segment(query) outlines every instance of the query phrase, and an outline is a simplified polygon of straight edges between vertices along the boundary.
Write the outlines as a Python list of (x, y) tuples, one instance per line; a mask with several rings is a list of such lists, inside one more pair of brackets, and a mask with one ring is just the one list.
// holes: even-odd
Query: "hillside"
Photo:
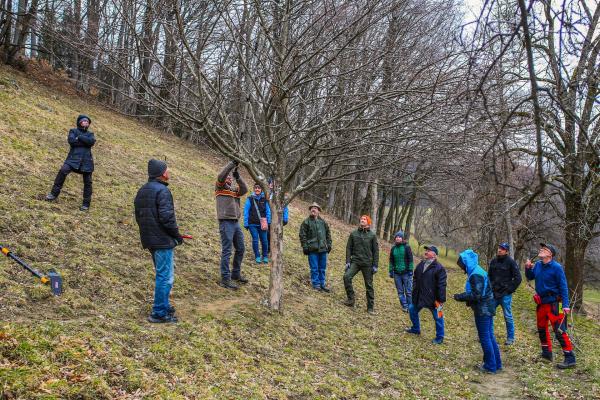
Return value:
[[(423, 335), (415, 337), (402, 333), (409, 324), (408, 316), (401, 312), (393, 285), (386, 272), (386, 251), (381, 254), (382, 271), (375, 278), (377, 316), (367, 316), (361, 276), (355, 278), (358, 306), (354, 311), (340, 304), (345, 297), (342, 280), (346, 238), (352, 228), (325, 216), (331, 222), (334, 245), (327, 276), (334, 292), (329, 295), (312, 292), (308, 283), (308, 267), (297, 241), (298, 228), (306, 213), (306, 204), (298, 202), (291, 207), (291, 222), (286, 228), (285, 313), (273, 315), (262, 302), (268, 286), (268, 267), (255, 265), (250, 254), (242, 266), (251, 283), (233, 294), (217, 286), (220, 245), (212, 192), (216, 173), (224, 161), (202, 150), (81, 99), (52, 91), (4, 67), (0, 71), (0, 241), (43, 271), (55, 266), (64, 275), (66, 292), (57, 299), (12, 262), (0, 257), (0, 399), (24, 398), (67, 399), (185, 399), (302, 399), (325, 398), (351, 399), (400, 398), (542, 398), (587, 399), (600, 397), (600, 343), (598, 324), (583, 318), (574, 318), (578, 369), (561, 372), (536, 360), (539, 350), (531, 292), (524, 284), (517, 293), (514, 306), (518, 341), (512, 348), (501, 347), (506, 371), (494, 376), (478, 374), (473, 367), (482, 358), (470, 309), (449, 299), (446, 308), (446, 342), (440, 347), (430, 343), (434, 326), (429, 315), (422, 313)], [(181, 323), (157, 327), (146, 322), (152, 300), (153, 272), (148, 253), (141, 250), (132, 202), (138, 187), (146, 181), (146, 161), (152, 157), (166, 158), (172, 171), (172, 189), (182, 230), (196, 239), (176, 250), (176, 278), (173, 293)], [(42, 201), (67, 152), (66, 134), (80, 112), (91, 116), (96, 137), (93, 203), (89, 213), (79, 213), (82, 186), (80, 176), (71, 175), (59, 200), (52, 204)], [(455, 259), (441, 260), (449, 269), (449, 295), (463, 289), (464, 276), (455, 265)], [(503, 343), (504, 323), (502, 318), (497, 319), (497, 335)]]

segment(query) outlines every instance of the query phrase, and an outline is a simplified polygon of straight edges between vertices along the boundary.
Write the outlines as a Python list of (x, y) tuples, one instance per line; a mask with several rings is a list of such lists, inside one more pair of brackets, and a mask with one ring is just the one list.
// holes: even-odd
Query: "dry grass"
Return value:
[[(481, 357), (470, 310), (450, 300), (446, 306), (447, 336), (444, 346), (432, 346), (433, 322), (424, 312), (422, 338), (403, 335), (409, 317), (401, 312), (392, 284), (385, 272), (386, 256), (382, 251), (382, 272), (376, 275), (376, 317), (367, 317), (362, 284), (357, 276), (358, 307), (353, 311), (340, 305), (344, 297), (342, 278), (345, 241), (351, 227), (332, 222), (334, 245), (327, 277), (334, 291), (331, 295), (315, 294), (308, 286), (308, 267), (297, 242), (297, 232), (307, 205), (298, 202), (291, 210), (291, 222), (286, 228), (286, 277), (285, 314), (273, 314), (261, 304), (268, 287), (268, 268), (253, 265), (249, 241), (243, 269), (252, 282), (234, 294), (217, 287), (219, 244), (212, 189), (218, 166), (212, 155), (127, 118), (32, 83), (24, 76), (0, 67), (0, 241), (41, 269), (58, 268), (64, 276), (67, 292), (57, 299), (4, 257), (0, 263), (0, 398), (60, 399), (167, 398), (264, 399), (485, 398), (502, 385), (505, 398), (592, 398), (600, 396), (598, 325), (584, 319), (575, 318), (579, 365), (576, 370), (561, 372), (535, 361), (538, 351), (533, 307), (528, 290), (521, 288), (516, 297), (517, 345), (503, 351), (506, 369), (504, 377), (481, 376), (471, 368)], [(173, 172), (172, 186), (180, 225), (197, 239), (176, 250), (176, 279), (173, 296), (182, 322), (174, 326), (152, 326), (144, 321), (152, 300), (153, 276), (149, 255), (140, 249), (132, 202), (136, 190), (145, 180), (146, 161), (151, 157), (166, 157)], [(92, 207), (88, 215), (78, 212), (82, 187), (79, 176), (70, 176), (58, 203), (41, 202), (67, 152), (66, 133), (78, 113), (90, 114), (98, 141), (94, 151), (97, 166)], [(449, 294), (461, 290), (465, 276), (451, 268)], [(497, 322), (499, 338), (505, 330), (501, 317)]]

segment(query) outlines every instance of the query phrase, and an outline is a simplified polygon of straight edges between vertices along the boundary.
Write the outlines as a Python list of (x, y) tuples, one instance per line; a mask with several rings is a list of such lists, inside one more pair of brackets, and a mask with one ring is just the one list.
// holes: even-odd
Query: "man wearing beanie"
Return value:
[[(248, 190), (247, 185), (241, 177), (237, 169), (238, 165), (238, 161), (230, 161), (219, 174), (215, 186), (216, 208), (222, 247), (221, 259), (220, 266), (221, 278), (219, 285), (227, 289), (234, 290), (238, 289), (236, 282), (244, 284), (248, 282), (246, 278), (241, 274), (241, 265), (245, 249), (243, 233), (239, 223), (240, 213), (240, 197), (246, 194)], [(230, 260), (232, 251), (232, 247), (236, 250), (233, 259), (233, 270), (230, 269)], [(237, 183), (237, 187), (233, 187), (233, 177)]]
[(404, 239), (404, 235), (402, 231), (395, 233), (394, 244), (390, 252), (389, 263), (389, 275), (394, 281), (403, 312), (408, 312), (408, 308), (412, 301), (413, 257), (412, 249)]
[(148, 249), (151, 253), (156, 273), (153, 310), (147, 321), (154, 323), (170, 323), (177, 322), (174, 309), (168, 301), (174, 280), (174, 248), (179, 244), (183, 244), (183, 239), (179, 232), (174, 209), (173, 197), (168, 187), (170, 173), (165, 162), (152, 158), (148, 163), (148, 182), (139, 189), (134, 202), (136, 220), (139, 226), (141, 242), (144, 249)]
[(379, 255), (377, 236), (370, 230), (371, 220), (369, 216), (365, 215), (360, 217), (359, 227), (351, 233), (348, 240), (346, 250), (346, 268), (344, 276), (344, 284), (347, 296), (347, 299), (344, 304), (353, 308), (355, 301), (355, 296), (352, 284), (352, 280), (358, 272), (362, 272), (363, 277), (366, 289), (367, 305), (367, 312), (374, 315), (374, 298), (373, 275), (377, 272)]
[(83, 202), (80, 211), (88, 211), (90, 206), (92, 193), (92, 175), (94, 168), (94, 162), (91, 150), (96, 141), (94, 134), (88, 129), (92, 119), (85, 115), (79, 115), (76, 123), (76, 127), (70, 130), (68, 136), (68, 142), (70, 146), (70, 151), (63, 165), (57, 175), (50, 193), (45, 198), (46, 201), (53, 201), (57, 199), (61, 191), (66, 178), (70, 172), (74, 172), (82, 175), (83, 179)]
[(514, 322), (512, 312), (512, 295), (521, 283), (522, 279), (519, 267), (515, 261), (508, 253), (511, 248), (507, 242), (498, 244), (497, 255), (489, 264), (488, 274), (493, 292), (496, 308), (499, 304), (502, 308), (507, 330), (507, 337), (505, 345), (513, 345), (515, 336)]

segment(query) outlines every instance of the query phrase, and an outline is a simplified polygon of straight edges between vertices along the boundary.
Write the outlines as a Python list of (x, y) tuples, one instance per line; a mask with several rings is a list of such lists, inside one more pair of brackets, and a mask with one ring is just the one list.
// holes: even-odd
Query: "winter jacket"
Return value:
[(396, 272), (394, 273), (402, 274), (408, 272), (412, 272), (414, 268), (413, 263), (413, 255), (411, 247), (405, 243), (401, 243), (393, 246), (390, 252), (389, 261), (389, 272), (391, 273)]
[(417, 306), (431, 309), (435, 308), (435, 300), (443, 304), (446, 300), (447, 274), (445, 268), (435, 259), (425, 272), (424, 268), (427, 261), (423, 260), (416, 267), (413, 274), (413, 280), (412, 303)]
[(455, 300), (466, 302), (473, 310), (475, 317), (486, 316), (494, 316), (496, 307), (490, 282), (486, 271), (478, 265), (478, 255), (470, 249), (461, 252), (459, 257), (466, 269), (467, 278), (465, 286), (465, 292), (454, 296)]
[(80, 126), (81, 119), (87, 118), (91, 124), (91, 119), (85, 115), (79, 115), (76, 122), (77, 128), (70, 129), (68, 136), (68, 142), (70, 146), (70, 151), (64, 163), (68, 165), (77, 172), (93, 172), (94, 168), (94, 162), (91, 150), (96, 141), (94, 133)]
[(240, 216), (240, 197), (246, 194), (248, 189), (246, 184), (242, 178), (236, 179), (238, 187), (234, 189), (229, 185), (225, 181), (229, 174), (236, 166), (233, 162), (229, 162), (219, 174), (215, 186), (216, 205), (217, 213), (217, 218), (220, 220), (239, 220)]
[[(247, 227), (251, 225), (260, 225), (260, 218), (268, 218), (266, 223), (271, 224), (271, 212), (270, 208), (269, 203), (262, 192), (261, 194), (257, 196), (254, 194), (248, 197), (245, 202), (244, 211), (244, 227), (248, 228)], [(260, 213), (260, 217), (259, 217), (256, 209), (257, 207)]]
[(135, 216), (139, 227), (141, 240), (143, 248), (150, 249), (170, 249), (183, 242), (178, 229), (175, 215), (173, 199), (167, 183), (154, 178), (149, 180), (146, 184), (139, 189), (134, 202), (135, 210)]
[(490, 263), (488, 271), (488, 275), (495, 298), (499, 299), (516, 291), (522, 280), (522, 279), (519, 267), (513, 258), (507, 255), (508, 256), (499, 256), (493, 259)]
[(528, 280), (535, 280), (535, 288), (536, 292), (541, 298), (543, 304), (549, 304), (559, 301), (559, 296), (565, 309), (569, 307), (569, 292), (566, 277), (562, 265), (554, 260), (547, 264), (543, 264), (542, 261), (537, 261), (533, 267), (529, 269), (525, 268), (525, 274)]
[(332, 247), (332, 241), (328, 224), (321, 217), (313, 218), (312, 216), (305, 219), (301, 225), (299, 233), (300, 242), (302, 247), (305, 252), (314, 253), (329, 252)]
[(353, 263), (361, 267), (378, 266), (379, 255), (379, 251), (377, 237), (369, 228), (358, 228), (350, 234), (347, 244), (346, 251), (346, 263)]

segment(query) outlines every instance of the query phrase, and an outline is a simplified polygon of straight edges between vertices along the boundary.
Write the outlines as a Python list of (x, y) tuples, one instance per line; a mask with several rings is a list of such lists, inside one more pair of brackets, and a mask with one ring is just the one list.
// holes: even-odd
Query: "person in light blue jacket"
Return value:
[[(264, 194), (260, 184), (255, 183), (253, 191), (255, 192), (247, 198), (244, 207), (244, 227), (249, 230), (252, 237), (252, 245), (255, 257), (256, 264), (268, 263), (269, 242), (267, 237), (268, 227), (271, 222), (271, 212), (269, 203)], [(263, 223), (261, 225), (261, 219), (263, 219)], [(259, 241), (261, 246), (259, 247)]]

